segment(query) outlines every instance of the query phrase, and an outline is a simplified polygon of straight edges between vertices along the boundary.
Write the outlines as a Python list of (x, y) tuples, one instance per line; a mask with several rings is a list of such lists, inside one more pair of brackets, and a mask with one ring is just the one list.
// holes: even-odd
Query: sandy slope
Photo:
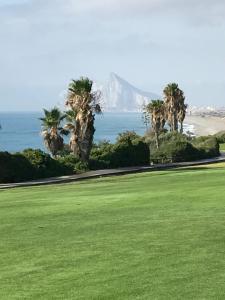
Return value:
[(186, 116), (185, 121), (186, 124), (194, 125), (195, 131), (194, 133), (198, 136), (203, 135), (209, 135), (214, 134), (220, 131), (225, 130), (225, 119), (217, 117), (212, 117), (206, 116), (208, 117), (196, 116)]

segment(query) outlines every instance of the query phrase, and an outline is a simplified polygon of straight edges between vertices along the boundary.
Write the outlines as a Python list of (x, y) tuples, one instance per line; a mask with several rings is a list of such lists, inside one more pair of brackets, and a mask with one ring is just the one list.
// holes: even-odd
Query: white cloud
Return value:
[[(9, 0), (0, 1), (0, 17), (1, 21), (0, 34), (1, 43), (0, 52), (0, 63), (1, 67), (0, 82), (0, 99), (7, 95), (6, 86), (11, 85), (18, 90), (12, 97), (17, 104), (23, 93), (25, 98), (30, 96), (32, 92), (36, 93), (36, 98), (45, 99), (44, 94), (54, 103), (60, 92), (64, 89), (71, 78), (86, 75), (96, 79), (105, 79), (110, 71), (114, 71), (146, 90), (151, 90), (153, 84), (156, 92), (160, 93), (161, 86), (168, 81), (175, 80), (184, 84), (188, 81), (187, 92), (194, 99), (191, 87), (198, 93), (195, 97), (199, 97), (200, 91), (194, 87), (194, 83), (201, 78), (205, 82), (212, 82), (217, 89), (217, 83), (223, 76), (225, 65), (224, 57), (225, 45), (223, 38), (225, 30), (225, 0), (94, 0)], [(203, 101), (212, 98), (202, 85)], [(225, 93), (220, 89), (225, 102)]]
[(65, 5), (69, 11), (77, 14), (86, 13), (95, 14), (102, 17), (106, 16), (111, 18), (120, 16), (149, 17), (164, 14), (188, 19), (197, 23), (202, 22), (216, 24), (222, 22), (225, 16), (225, 1), (223, 0), (149, 0), (104, 0), (106, 1), (98, 0), (87, 1), (81, 0), (69, 0), (65, 1)]
[(55, 18), (66, 17), (94, 17), (106, 17), (112, 20), (119, 17), (149, 17), (161, 15), (174, 16), (181, 19), (188, 19), (195, 22), (208, 22), (216, 24), (222, 22), (225, 16), (225, 0), (140, 0), (90, 0), (35, 0), (7, 0), (2, 3), (3, 8), (0, 11), (7, 12), (9, 17), (10, 12), (15, 17), (38, 17), (44, 19), (48, 17), (51, 20)]

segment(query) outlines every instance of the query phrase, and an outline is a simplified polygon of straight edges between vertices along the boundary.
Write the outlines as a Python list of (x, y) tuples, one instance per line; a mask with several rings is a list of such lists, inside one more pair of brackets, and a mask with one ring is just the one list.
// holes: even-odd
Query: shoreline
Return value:
[(194, 116), (187, 115), (184, 121), (184, 124), (186, 124), (189, 126), (193, 125), (193, 132), (196, 136), (200, 136), (213, 135), (221, 131), (225, 131), (225, 119), (223, 118), (212, 116), (208, 116), (192, 115)]

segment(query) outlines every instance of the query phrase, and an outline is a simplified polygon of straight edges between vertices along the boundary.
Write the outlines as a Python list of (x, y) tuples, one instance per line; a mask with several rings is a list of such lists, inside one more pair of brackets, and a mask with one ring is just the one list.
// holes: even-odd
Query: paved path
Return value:
[(185, 162), (165, 164), (158, 164), (153, 166), (131, 167), (115, 169), (107, 169), (103, 170), (91, 171), (80, 174), (78, 174), (67, 176), (54, 177), (50, 178), (23, 182), (18, 183), (0, 184), (0, 189), (7, 189), (19, 187), (38, 186), (52, 184), (66, 183), (88, 179), (102, 177), (117, 175), (122, 175), (141, 172), (152, 171), (181, 167), (186, 167), (190, 166), (203, 165), (214, 163), (225, 162), (225, 152), (221, 156), (211, 159), (207, 159), (191, 162)]

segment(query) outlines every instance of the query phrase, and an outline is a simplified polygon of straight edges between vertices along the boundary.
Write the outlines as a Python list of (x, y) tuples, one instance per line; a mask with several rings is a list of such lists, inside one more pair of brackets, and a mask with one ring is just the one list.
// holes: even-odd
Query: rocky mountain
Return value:
[(97, 83), (94, 84), (94, 90), (100, 90), (101, 92), (102, 106), (105, 111), (126, 112), (131, 112), (140, 111), (144, 104), (147, 104), (152, 99), (159, 99), (160, 97), (159, 95), (149, 92), (145, 92), (135, 87), (114, 73), (111, 73), (108, 82), (102, 85), (100, 85)]

